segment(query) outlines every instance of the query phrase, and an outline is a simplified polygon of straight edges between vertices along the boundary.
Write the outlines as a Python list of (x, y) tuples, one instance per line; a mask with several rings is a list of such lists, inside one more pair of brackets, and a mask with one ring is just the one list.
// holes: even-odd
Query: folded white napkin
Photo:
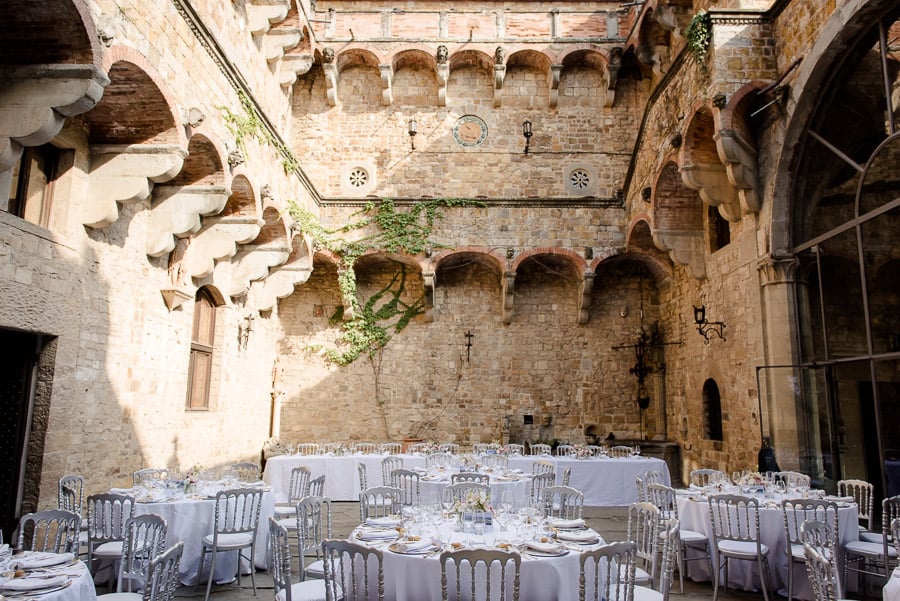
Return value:
[(27, 591), (47, 589), (64, 585), (67, 581), (67, 577), (63, 575), (50, 577), (35, 577), (15, 578), (8, 581), (2, 585), (2, 590), (7, 591)]
[(530, 541), (525, 544), (526, 548), (537, 551), (541, 553), (554, 554), (559, 553), (560, 549), (558, 543), (550, 542)]
[(117, 488), (113, 487), (115, 488), (110, 488), (110, 492), (116, 494), (130, 495), (134, 492), (134, 488)]
[(842, 496), (824, 496), (824, 500), (836, 502), (852, 503), (856, 502), (855, 501), (854, 497), (850, 496), (840, 497)]
[(391, 548), (401, 553), (410, 553), (427, 549), (432, 547), (432, 543), (427, 540), (420, 540), (418, 541), (404, 541), (396, 543), (396, 545)]
[(13, 558), (13, 563), (21, 569), (33, 569), (40, 568), (62, 564), (72, 561), (74, 557), (73, 553), (47, 553), (42, 552), (28, 554), (18, 558)]
[(600, 541), (597, 533), (591, 530), (569, 531), (562, 530), (557, 533), (557, 539), (573, 542), (586, 543), (592, 543)]
[(392, 516), (383, 516), (385, 517), (371, 518), (366, 518), (365, 525), (374, 527), (389, 528), (394, 528), (399, 526), (400, 522), (399, 518)]
[(562, 529), (568, 529), (585, 528), (587, 523), (582, 519), (567, 519), (555, 518), (550, 520), (550, 524), (553, 528)]

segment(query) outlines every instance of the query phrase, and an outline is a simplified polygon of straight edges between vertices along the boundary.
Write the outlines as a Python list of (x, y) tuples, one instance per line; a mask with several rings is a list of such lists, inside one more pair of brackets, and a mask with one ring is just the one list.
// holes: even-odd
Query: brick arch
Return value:
[(364, 67), (372, 68), (377, 70), (379, 65), (383, 62), (382, 58), (374, 52), (365, 48), (355, 47), (351, 47), (339, 53), (336, 57), (335, 61), (339, 74), (349, 68), (358, 67)]
[(449, 262), (458, 260), (462, 257), (470, 257), (482, 264), (489, 267), (501, 275), (507, 270), (507, 260), (498, 250), (484, 247), (468, 246), (447, 250), (440, 253), (433, 257), (430, 263), (434, 273), (437, 273), (441, 266)]
[(527, 68), (547, 73), (549, 73), (552, 62), (550, 57), (546, 53), (531, 49), (526, 49), (513, 52), (507, 57), (506, 64), (508, 68), (516, 67)]
[[(592, 47), (583, 47), (570, 50), (562, 56), (559, 71), (555, 76), (559, 80), (554, 83), (563, 89), (563, 96), (568, 102), (583, 106), (611, 106), (614, 99), (614, 90), (617, 79), (618, 65), (612, 67), (610, 56)], [(569, 90), (572, 94), (567, 94), (565, 90)], [(579, 94), (579, 88), (583, 90)]]
[(599, 275), (603, 273), (605, 269), (615, 264), (627, 261), (639, 263), (646, 267), (651, 274), (656, 285), (659, 286), (671, 281), (673, 275), (671, 265), (657, 257), (650, 254), (639, 252), (625, 251), (627, 252), (614, 254), (599, 261), (595, 268), (595, 272)]
[(286, 247), (290, 247), (290, 232), (286, 222), (281, 216), (280, 212), (275, 206), (267, 205), (263, 207), (262, 215), (263, 225), (258, 236), (253, 243), (257, 245), (274, 244)]
[(413, 47), (404, 47), (395, 51), (391, 57), (390, 62), (395, 73), (401, 69), (413, 67), (419, 67), (426, 68), (434, 72), (437, 72), (437, 61), (434, 52), (423, 46), (415, 46)]
[(575, 275), (581, 278), (588, 264), (581, 255), (569, 249), (544, 247), (545, 248), (538, 248), (527, 251), (515, 257), (510, 268), (513, 271), (517, 271), (519, 266), (525, 261), (531, 258), (543, 255), (550, 255), (565, 258), (567, 263), (571, 266)]
[(172, 185), (227, 185), (231, 177), (225, 166), (227, 162), (227, 152), (221, 141), (207, 133), (204, 128), (203, 130), (194, 130), (188, 142), (188, 154), (178, 175), (168, 183)]
[(100, 67), (102, 51), (97, 31), (88, 6), (85, 0), (47, 0), (40, 2), (29, 0), (6, 0), (0, 3), (0, 21), (2, 28), (0, 39), (0, 54), (7, 65), (45, 64), (87, 64)]
[(701, 105), (695, 109), (688, 122), (684, 136), (684, 142), (679, 154), (679, 162), (681, 170), (682, 180), (686, 186), (699, 192), (701, 198), (708, 205), (718, 207), (721, 216), (732, 222), (740, 220), (742, 216), (738, 195), (736, 190), (728, 179), (727, 171), (720, 157), (716, 140), (716, 119), (711, 108), (705, 105)]
[(482, 51), (473, 49), (465, 49), (451, 54), (449, 58), (450, 71), (473, 66), (493, 77), (494, 65), (494, 57)]
[[(180, 124), (179, 112), (174, 98), (160, 76), (144, 57), (135, 50), (122, 46), (117, 46), (110, 49), (103, 59), (110, 81), (100, 102), (84, 116), (90, 128), (89, 139), (92, 144), (113, 144), (120, 145), (149, 143), (178, 145), (183, 147), (187, 145), (186, 135)], [(135, 106), (141, 106), (140, 110), (135, 110)]]
[(369, 250), (359, 257), (354, 264), (354, 269), (364, 269), (372, 265), (376, 265), (387, 261), (401, 263), (414, 269), (416, 273), (421, 274), (422, 268), (421, 264), (414, 256), (402, 253), (393, 253), (377, 250)]
[(705, 239), (703, 225), (703, 204), (697, 192), (685, 186), (677, 164), (670, 160), (665, 163), (659, 173), (653, 187), (652, 206), (652, 225), (650, 229), (655, 246), (661, 250), (668, 251), (672, 260), (676, 263), (687, 266), (691, 274), (697, 278), (705, 278)]
[(231, 181), (231, 193), (221, 215), (225, 217), (233, 216), (249, 218), (259, 218), (261, 211), (259, 195), (252, 182), (244, 173), (239, 173), (234, 175)]
[(341, 258), (331, 250), (324, 248), (314, 249), (313, 258), (313, 264), (318, 260), (332, 266), (339, 270), (344, 268)]

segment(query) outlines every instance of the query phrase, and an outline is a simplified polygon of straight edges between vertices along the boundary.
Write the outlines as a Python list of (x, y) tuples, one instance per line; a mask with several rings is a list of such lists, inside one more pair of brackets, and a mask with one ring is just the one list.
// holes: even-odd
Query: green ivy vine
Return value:
[(236, 113), (224, 106), (217, 107), (223, 114), (223, 119), (227, 128), (235, 138), (236, 145), (246, 154), (246, 140), (252, 138), (263, 144), (267, 144), (275, 148), (282, 158), (282, 164), (285, 174), (299, 170), (299, 162), (288, 147), (274, 136), (261, 119), (249, 96), (242, 91), (237, 91), (242, 110), (241, 113)]
[(700, 67), (704, 73), (708, 73), (707, 62), (712, 36), (712, 22), (710, 14), (705, 10), (700, 10), (694, 15), (685, 31), (685, 36), (687, 40), (687, 47), (694, 60)]
[[(333, 323), (341, 322), (341, 333), (334, 348), (324, 349), (325, 358), (330, 362), (345, 366), (366, 354), (372, 361), (377, 353), (386, 346), (393, 336), (403, 330), (415, 316), (425, 311), (424, 295), (409, 302), (403, 300), (407, 287), (407, 266), (398, 262), (398, 268), (387, 285), (366, 299), (360, 298), (356, 283), (354, 265), (361, 256), (371, 250), (415, 255), (424, 252), (427, 247), (443, 248), (429, 240), (436, 221), (442, 217), (446, 208), (466, 206), (485, 206), (480, 202), (462, 199), (428, 199), (411, 205), (404, 210), (399, 209), (391, 199), (383, 199), (377, 203), (371, 200), (359, 211), (353, 214), (349, 223), (336, 229), (325, 228), (315, 215), (293, 201), (289, 202), (288, 211), (299, 229), (314, 238), (319, 244), (340, 258), (338, 282), (345, 305), (349, 305), (352, 313), (349, 319), (344, 319), (344, 306), (338, 308), (332, 318)], [(372, 230), (358, 239), (347, 240), (346, 233), (363, 230)]]

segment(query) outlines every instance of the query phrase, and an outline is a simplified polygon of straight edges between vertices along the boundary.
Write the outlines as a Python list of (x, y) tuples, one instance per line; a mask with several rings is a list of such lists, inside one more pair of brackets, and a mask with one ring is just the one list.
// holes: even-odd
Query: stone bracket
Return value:
[(187, 288), (181, 288), (175, 287), (160, 290), (164, 300), (164, 301), (169, 311), (170, 311), (180, 306), (189, 300), (193, 299), (195, 294), (193, 291)]
[(164, 145), (145, 144), (141, 145), (96, 145), (91, 148), (91, 166), (89, 178), (89, 195), (87, 193), (83, 224), (94, 229), (106, 227), (118, 219), (118, 203), (131, 203), (143, 201), (149, 197), (154, 183), (160, 183), (170, 180), (181, 171), (187, 151), (178, 145)]
[(325, 77), (327, 104), (333, 107), (337, 106), (337, 94), (338, 78), (339, 78), (337, 66), (334, 62), (327, 62), (322, 65)]
[(718, 131), (713, 135), (720, 157), (724, 158), (726, 173), (729, 181), (737, 191), (741, 211), (745, 214), (758, 212), (761, 207), (756, 191), (757, 169), (757, 153), (755, 147), (734, 129), (723, 129)]
[(275, 307), (277, 300), (291, 295), (297, 285), (304, 283), (308, 280), (313, 270), (313, 254), (311, 248), (311, 238), (304, 236), (299, 249), (295, 243), (294, 259), (275, 269), (271, 270), (268, 276), (259, 284), (254, 284), (253, 288), (255, 292), (254, 301), (259, 310), (270, 310)]
[(506, 73), (506, 64), (494, 64), (494, 91), (493, 106), (497, 108), (501, 107), (502, 101), (502, 91)]
[(307, 73), (311, 68), (313, 64), (313, 57), (309, 54), (287, 54), (281, 60), (278, 66), (277, 79), (282, 86), (287, 88), (294, 84), (299, 76)]
[(590, 307), (595, 275), (593, 271), (589, 270), (584, 271), (582, 283), (580, 284), (578, 325), (584, 325), (588, 323), (590, 319)]
[(0, 70), (0, 173), (10, 169), (19, 159), (23, 148), (42, 145), (53, 139), (63, 127), (65, 118), (81, 114), (93, 108), (101, 98), (104, 89), (109, 83), (108, 77), (98, 68), (92, 65), (52, 65), (3, 66)]
[(379, 68), (382, 84), (382, 104), (389, 107), (392, 103), (392, 87), (393, 67), (389, 64), (380, 64)]
[(271, 245), (259, 246), (248, 245), (243, 247), (231, 261), (221, 261), (216, 264), (212, 278), (215, 285), (229, 296), (238, 296), (249, 291), (251, 282), (261, 280), (267, 277), (271, 268), (283, 264), (289, 257), (291, 248), (284, 246)]
[(285, 27), (268, 31), (262, 38), (262, 48), (266, 61), (271, 64), (281, 59), (285, 54), (286, 50), (295, 47), (302, 39), (302, 31), (298, 28), (289, 28)]
[(154, 191), (153, 201), (147, 226), (146, 254), (157, 258), (170, 252), (175, 248), (175, 237), (185, 237), (200, 230), (202, 216), (215, 214), (223, 211), (231, 191), (225, 186), (157, 186)]
[(439, 64), (437, 66), (438, 101), (438, 106), (447, 107), (447, 87), (450, 69), (449, 64)]
[(656, 230), (652, 233), (654, 244), (662, 250), (668, 251), (673, 262), (686, 266), (691, 276), (701, 280), (706, 278), (705, 266), (705, 242), (703, 230), (673, 230)]
[(423, 315), (424, 321), (430, 323), (434, 321), (435, 274), (434, 272), (423, 272), (424, 298), (424, 313)]
[(251, 0), (246, 6), (248, 18), (248, 28), (253, 35), (259, 35), (267, 33), (273, 25), (283, 20), (287, 17), (290, 7), (290, 0)]
[(549, 104), (550, 108), (556, 108), (558, 105), (558, 101), (559, 87), (563, 65), (561, 64), (553, 64), (551, 67), (551, 78), (550, 85)]
[(203, 278), (213, 273), (215, 261), (234, 256), (237, 252), (239, 244), (247, 244), (255, 240), (265, 222), (254, 217), (225, 216), (227, 217), (213, 216), (204, 220), (200, 231), (194, 236), (185, 257), (185, 269), (190, 276), (196, 278)]
[(505, 324), (511, 324), (515, 313), (514, 303), (515, 297), (515, 272), (509, 271), (503, 274), (502, 293), (503, 304), (502, 309), (502, 322)]
[(725, 169), (721, 164), (713, 165), (688, 164), (681, 167), (680, 171), (683, 183), (690, 189), (698, 191), (701, 198), (707, 205), (718, 207), (719, 213), (726, 219), (731, 222), (739, 221), (742, 217), (740, 202), (736, 191), (729, 180)]
[(618, 80), (618, 74), (620, 70), (623, 51), (621, 47), (616, 47), (611, 50), (609, 62), (607, 66), (608, 77), (607, 92), (604, 106), (608, 108), (613, 106), (615, 98), (615, 92)]

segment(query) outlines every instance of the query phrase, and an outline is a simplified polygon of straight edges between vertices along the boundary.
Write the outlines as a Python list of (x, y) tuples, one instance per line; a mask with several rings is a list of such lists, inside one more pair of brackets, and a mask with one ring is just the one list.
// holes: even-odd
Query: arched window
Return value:
[(705, 435), (707, 440), (719, 441), (723, 441), (723, 431), (721, 401), (718, 387), (716, 383), (713, 379), (707, 379), (704, 383), (702, 393), (704, 416)]
[(216, 302), (211, 292), (205, 288), (199, 288), (195, 298), (186, 405), (187, 410), (209, 410), (209, 395), (214, 349), (216, 313)]
[(724, 247), (730, 243), (730, 225), (727, 220), (721, 216), (717, 207), (708, 207), (707, 216), (708, 231), (710, 252), (714, 252)]

